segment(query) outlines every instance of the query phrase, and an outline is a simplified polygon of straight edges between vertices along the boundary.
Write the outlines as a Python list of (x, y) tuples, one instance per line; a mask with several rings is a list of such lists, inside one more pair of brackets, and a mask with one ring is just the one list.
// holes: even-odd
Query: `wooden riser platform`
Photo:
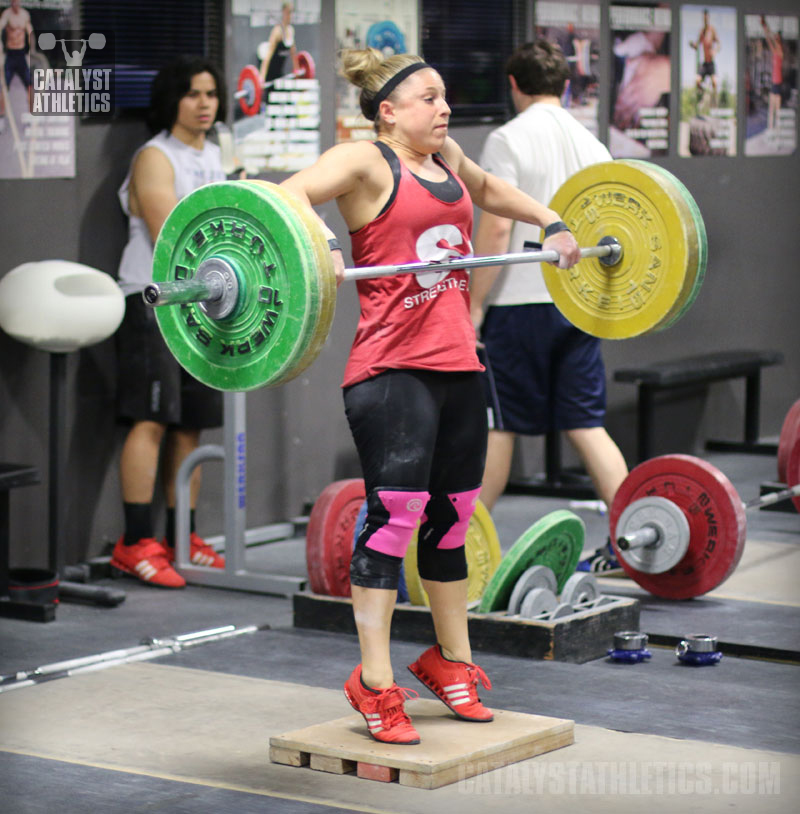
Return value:
[(495, 719), (488, 723), (474, 723), (458, 720), (440, 701), (416, 700), (407, 703), (405, 707), (420, 735), (420, 743), (416, 745), (388, 745), (377, 742), (368, 735), (363, 717), (356, 714), (270, 738), (270, 758), (272, 762), (341, 774), (355, 773), (361, 778), (392, 782), (423, 789), (434, 789), (569, 745), (574, 742), (574, 722), (569, 720), (494, 709)]
[[(473, 651), (520, 657), (581, 663), (606, 656), (617, 630), (639, 630), (640, 603), (632, 597), (613, 597), (614, 603), (553, 621), (541, 621), (495, 614), (468, 613), (470, 643)], [(298, 592), (293, 597), (294, 627), (341, 633), (356, 634), (351, 599)], [(391, 635), (393, 639), (430, 644), (436, 641), (430, 608), (399, 603), (395, 608), (392, 620)]]

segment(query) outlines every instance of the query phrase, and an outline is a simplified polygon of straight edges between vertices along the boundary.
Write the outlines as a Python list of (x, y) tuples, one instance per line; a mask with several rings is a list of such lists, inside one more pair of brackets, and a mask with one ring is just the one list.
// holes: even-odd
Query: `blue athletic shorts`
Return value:
[(603, 425), (606, 407), (606, 380), (599, 339), (583, 332), (571, 325), (551, 303), (525, 305), (493, 306), (488, 309), (481, 330), (481, 338), (485, 346), (482, 360), (487, 368), (482, 375), (488, 405), (490, 428), (528, 435), (540, 435), (549, 431), (597, 427)]

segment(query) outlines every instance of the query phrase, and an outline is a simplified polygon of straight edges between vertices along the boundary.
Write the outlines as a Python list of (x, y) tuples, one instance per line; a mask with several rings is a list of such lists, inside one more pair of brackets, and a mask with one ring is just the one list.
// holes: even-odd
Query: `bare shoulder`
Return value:
[(379, 150), (373, 141), (360, 140), (362, 141), (347, 142), (336, 145), (325, 152), (324, 156), (329, 163), (335, 163), (347, 168), (348, 172), (361, 178), (368, 178), (385, 163)]
[(134, 182), (139, 184), (162, 181), (171, 183), (174, 179), (174, 171), (171, 163), (163, 151), (155, 146), (149, 146), (141, 150), (134, 160), (132, 175)]
[(465, 155), (462, 149), (452, 138), (448, 136), (440, 152), (443, 157), (448, 164), (457, 174), (461, 172), (463, 163), (465, 158)]

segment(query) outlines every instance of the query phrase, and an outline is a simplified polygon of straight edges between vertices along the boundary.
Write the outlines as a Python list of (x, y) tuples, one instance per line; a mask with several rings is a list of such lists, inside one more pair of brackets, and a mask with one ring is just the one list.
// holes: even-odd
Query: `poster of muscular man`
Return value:
[(38, 32), (71, 29), (72, 0), (39, 0), (29, 4), (16, 0), (0, 2), (0, 179), (18, 179), (75, 177), (75, 115), (34, 115), (31, 111), (35, 77), (44, 70), (66, 64), (57, 49), (46, 50), (38, 45)]
[(568, 62), (570, 69), (570, 79), (562, 100), (562, 106), (596, 136), (598, 135), (598, 68), (600, 33), (600, 5), (596, 2), (557, 2), (539, 0), (535, 5), (536, 37), (559, 44)]
[(795, 152), (797, 137), (798, 76), (798, 16), (761, 15), (747, 14), (745, 18), (745, 75), (744, 80), (746, 119), (745, 156), (788, 155)]
[[(399, 53), (418, 53), (418, 0), (336, 0), (336, 26), (337, 52), (343, 49), (373, 47), (388, 55)], [(342, 77), (337, 75), (336, 84), (336, 142), (375, 138), (371, 123), (362, 115), (358, 100), (359, 90)]]
[(730, 7), (686, 5), (681, 8), (681, 89), (679, 143), (679, 156), (732, 156), (736, 154), (737, 60), (737, 11)]
[(609, 149), (614, 157), (630, 157), (646, 159), (667, 154), (669, 145), (669, 105), (671, 86), (671, 50), (670, 45), (671, 9), (659, 6), (612, 5), (610, 9), (610, 22), (613, 58), (609, 131)]

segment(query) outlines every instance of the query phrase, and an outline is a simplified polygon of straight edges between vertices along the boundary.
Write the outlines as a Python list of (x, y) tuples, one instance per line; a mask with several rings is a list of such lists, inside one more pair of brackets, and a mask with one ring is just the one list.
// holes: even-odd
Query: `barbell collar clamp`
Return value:
[(690, 634), (678, 643), (677, 649), (680, 655), (687, 653), (713, 653), (717, 651), (717, 637), (705, 634)]
[(152, 307), (218, 300), (223, 296), (223, 282), (217, 279), (200, 280), (191, 279), (148, 284), (143, 291), (143, 298), (146, 304)]
[(221, 320), (233, 313), (239, 300), (239, 281), (233, 266), (222, 258), (210, 257), (199, 265), (193, 278), (168, 282), (148, 284), (143, 291), (143, 298), (146, 304), (152, 307), (189, 303), (199, 303), (200, 307), (213, 319)]
[(657, 528), (653, 526), (645, 526), (635, 532), (620, 536), (617, 540), (617, 546), (622, 551), (627, 551), (650, 546), (659, 542), (661, 538)]
[(646, 647), (648, 643), (648, 634), (637, 631), (619, 631), (614, 633), (613, 641), (615, 650), (640, 650)]

